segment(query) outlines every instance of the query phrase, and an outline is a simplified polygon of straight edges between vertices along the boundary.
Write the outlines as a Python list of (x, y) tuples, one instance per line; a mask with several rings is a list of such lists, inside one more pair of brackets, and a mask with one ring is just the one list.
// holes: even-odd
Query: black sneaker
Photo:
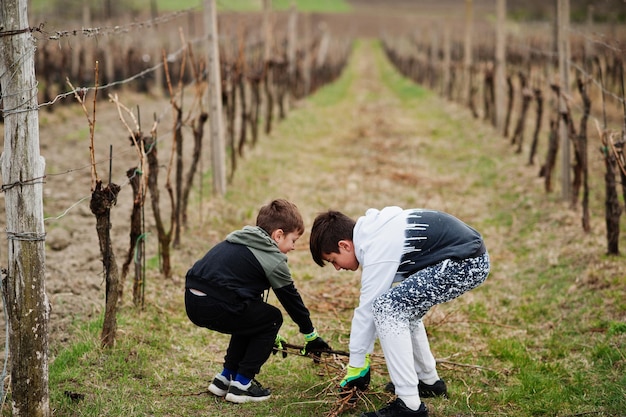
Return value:
[(447, 398), (448, 396), (447, 391), (447, 387), (444, 380), (440, 379), (431, 385), (426, 384), (419, 381), (418, 388), (420, 397), (428, 398), (437, 397), (442, 397)]
[[(440, 379), (431, 385), (426, 384), (419, 380), (418, 386), (419, 396), (424, 398), (441, 397), (447, 398), (447, 387), (444, 380)], [(393, 382), (388, 382), (384, 388), (384, 392), (395, 393), (395, 387)]]
[(227, 393), (230, 385), (230, 381), (227, 378), (220, 374), (217, 374), (207, 389), (213, 394), (220, 397), (224, 397)]
[(247, 388), (237, 381), (232, 381), (228, 389), (225, 399), (230, 402), (236, 403), (257, 402), (264, 401), (270, 398), (271, 394), (270, 390), (262, 387), (260, 383), (253, 379)]
[(379, 410), (361, 414), (361, 417), (428, 417), (428, 410), (425, 404), (422, 402), (418, 410), (412, 410), (408, 408), (405, 404), (400, 398), (396, 398), (395, 400)]

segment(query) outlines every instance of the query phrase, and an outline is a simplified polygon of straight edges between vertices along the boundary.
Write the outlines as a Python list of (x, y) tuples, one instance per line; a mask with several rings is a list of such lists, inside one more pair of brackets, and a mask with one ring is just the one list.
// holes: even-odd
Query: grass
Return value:
[[(258, 205), (277, 195), (296, 201), (309, 225), (317, 212), (333, 206), (357, 217), (368, 207), (391, 204), (437, 207), (467, 218), (484, 234), (494, 266), (486, 284), (456, 300), (431, 309), (425, 320), (441, 376), (449, 382), (450, 398), (427, 400), (431, 416), (620, 416), (626, 408), (626, 303), (622, 294), (626, 279), (623, 257), (605, 257), (600, 226), (590, 236), (582, 233), (577, 214), (562, 206), (556, 197), (545, 196), (532, 168), (519, 161), (501, 138), (460, 109), (394, 73), (377, 43), (359, 43), (350, 64), (337, 82), (318, 91), (308, 102), (298, 104), (254, 149), (249, 150), (223, 200), (212, 200), (201, 225), (185, 232), (185, 250), (176, 252), (173, 279), (165, 280), (149, 267), (145, 310), (139, 311), (126, 302), (119, 313), (117, 344), (112, 350), (99, 348), (100, 321), (77, 317), (67, 341), (50, 345), (50, 402), (56, 416), (224, 416), (326, 416), (336, 404), (335, 385), (342, 374), (342, 359), (319, 366), (305, 358), (271, 356), (258, 379), (273, 389), (272, 400), (257, 404), (233, 405), (207, 394), (207, 381), (220, 369), (227, 337), (195, 327), (186, 318), (181, 297), (186, 266), (229, 232), (253, 221)], [(351, 313), (358, 300), (358, 275), (315, 266), (308, 255), (306, 233), (290, 256), (291, 271), (320, 332), (336, 349), (347, 349)], [(382, 405), (391, 397), (381, 392), (387, 378), (381, 351), (376, 346), (371, 393), (343, 416), (353, 416)], [(293, 343), (302, 343), (294, 324), (287, 317), (280, 333)], [(593, 201), (595, 214), (601, 212), (602, 201)]]
[[(352, 10), (345, 0), (272, 0), (272, 9), (277, 11), (289, 9), (293, 3), (299, 11), (304, 12), (343, 13)], [(46, 15), (55, 10), (76, 10), (76, 18), (80, 17), (82, 3), (75, 0), (58, 0), (54, 1), (42, 0), (30, 0), (29, 5), (29, 11), (36, 15), (41, 14)], [(216, 4), (219, 12), (257, 12), (263, 9), (263, 0), (217, 0)], [(165, 13), (199, 8), (203, 8), (203, 0), (157, 0), (155, 4), (159, 12)], [(131, 0), (122, 6), (115, 5), (119, 13), (121, 9), (132, 10), (150, 10), (151, 2), (144, 0)], [(96, 10), (102, 8), (101, 3), (92, 0), (92, 8)]]

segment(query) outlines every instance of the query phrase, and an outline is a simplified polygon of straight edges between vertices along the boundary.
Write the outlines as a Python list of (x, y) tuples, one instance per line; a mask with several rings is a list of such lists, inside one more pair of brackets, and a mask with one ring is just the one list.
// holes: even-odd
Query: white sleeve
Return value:
[(349, 347), (350, 351), (350, 358), (349, 365), (355, 367), (363, 367), (366, 354), (372, 352), (376, 336), (376, 331), (372, 311), (372, 305), (375, 299), (391, 287), (399, 262), (393, 261), (386, 261), (364, 266), (362, 270), (361, 283), (361, 291), (359, 305), (355, 310), (352, 321)]

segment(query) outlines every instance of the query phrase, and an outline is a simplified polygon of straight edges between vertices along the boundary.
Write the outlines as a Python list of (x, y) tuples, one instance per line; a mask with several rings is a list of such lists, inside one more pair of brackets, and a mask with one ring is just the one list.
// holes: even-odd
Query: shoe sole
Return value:
[(236, 395), (231, 393), (227, 393), (225, 397), (225, 400), (231, 402), (240, 404), (250, 402), (259, 402), (264, 401), (270, 398), (271, 395), (263, 396), (259, 397), (255, 397), (243, 395)]
[(209, 385), (208, 390), (213, 394), (219, 397), (225, 397), (228, 391), (225, 389), (221, 389), (213, 383)]

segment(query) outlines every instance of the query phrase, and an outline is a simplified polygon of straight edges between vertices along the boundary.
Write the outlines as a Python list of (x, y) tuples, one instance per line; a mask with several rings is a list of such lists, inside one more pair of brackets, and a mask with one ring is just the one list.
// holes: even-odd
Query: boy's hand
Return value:
[(287, 340), (283, 337), (281, 335), (277, 335), (275, 341), (274, 346), (272, 350), (272, 354), (274, 355), (279, 351), (283, 352), (282, 353), (282, 357), (285, 358), (287, 357), (287, 352), (284, 348), (283, 343), (287, 343)]
[(301, 353), (306, 356), (310, 353), (317, 354), (317, 356), (324, 351), (329, 351), (332, 349), (325, 340), (318, 336), (317, 338), (307, 342), (303, 349)]
[(343, 389), (355, 387), (360, 390), (363, 391), (367, 389), (369, 385), (371, 376), (370, 369), (370, 358), (369, 353), (366, 357), (364, 367), (358, 368), (352, 366), (348, 366), (347, 371), (345, 376), (340, 383), (340, 385)]
[(331, 350), (331, 348), (325, 340), (319, 336), (315, 330), (311, 334), (305, 335), (305, 339), (306, 343), (304, 347), (301, 352), (302, 355), (306, 356), (310, 353), (313, 355), (315, 363), (318, 363), (322, 352)]

